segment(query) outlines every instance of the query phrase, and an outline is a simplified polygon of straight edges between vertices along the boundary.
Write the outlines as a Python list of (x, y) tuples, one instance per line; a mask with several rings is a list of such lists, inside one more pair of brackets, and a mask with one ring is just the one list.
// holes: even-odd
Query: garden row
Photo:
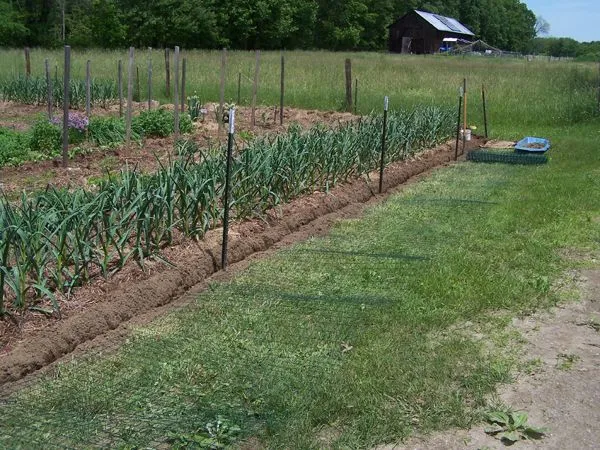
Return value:
[[(23, 104), (44, 105), (48, 103), (48, 80), (44, 77), (17, 75), (0, 80), (0, 99), (4, 101), (10, 101)], [(90, 79), (90, 102), (92, 106), (99, 106), (106, 108), (118, 98), (118, 85), (112, 80)], [(86, 80), (70, 80), (69, 101), (72, 108), (85, 108), (86, 100)], [(63, 106), (64, 90), (63, 82), (55, 73), (54, 80), (50, 80), (52, 96), (52, 105), (57, 106)]]
[[(62, 144), (62, 117), (58, 116), (51, 120), (44, 118), (37, 120), (30, 131), (25, 133), (0, 128), (0, 167), (9, 166), (16, 166), (28, 161), (36, 161), (60, 157)], [(116, 146), (124, 142), (126, 132), (124, 119), (112, 117), (96, 117), (89, 119), (83, 113), (69, 112), (69, 144), (81, 144), (87, 141), (91, 144), (102, 147), (111, 147)], [(166, 137), (174, 133), (174, 120), (172, 112), (162, 109), (156, 109), (142, 112), (132, 120), (132, 138), (136, 140), (149, 137)], [(192, 120), (188, 114), (181, 114), (179, 125), (181, 133), (188, 133), (192, 131)], [(85, 149), (77, 146), (71, 149), (70, 157)]]
[[(223, 215), (222, 195), (224, 190), (225, 160), (223, 149), (203, 152), (192, 142), (177, 143), (177, 157), (151, 176), (124, 169), (120, 175), (106, 179), (94, 193), (79, 189), (72, 192), (50, 188), (32, 196), (23, 195), (17, 203), (1, 202), (0, 210), (0, 316), (28, 308), (40, 309), (43, 299), (49, 299), (53, 307), (46, 312), (59, 311), (60, 294), (68, 293), (94, 276), (108, 276), (121, 268), (132, 258), (143, 268), (145, 257), (160, 256), (161, 248), (173, 242), (176, 235), (202, 237), (207, 230), (219, 224)], [(365, 174), (377, 167), (383, 117), (370, 116), (334, 129), (318, 126), (305, 132), (298, 127), (291, 127), (288, 134), (255, 139), (246, 149), (235, 156), (232, 171), (232, 205), (234, 218), (241, 219), (260, 214), (272, 207), (314, 190), (326, 190), (337, 183)], [(399, 160), (446, 139), (452, 132), (452, 112), (434, 107), (425, 107), (409, 112), (395, 112), (390, 115), (387, 129), (388, 161)]]

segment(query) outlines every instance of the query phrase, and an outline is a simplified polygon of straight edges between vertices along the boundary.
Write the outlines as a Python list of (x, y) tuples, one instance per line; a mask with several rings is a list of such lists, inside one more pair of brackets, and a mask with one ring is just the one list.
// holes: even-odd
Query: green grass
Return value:
[(561, 248), (600, 249), (600, 167), (597, 156), (598, 122), (557, 129), (540, 129), (554, 144), (549, 165), (531, 167), (466, 163), (446, 168), (372, 209), (365, 218), (340, 222), (328, 236), (294, 246), (252, 266), (229, 283), (215, 283), (190, 306), (135, 331), (122, 348), (111, 356), (93, 356), (61, 365), (51, 377), (17, 394), (0, 411), (0, 445), (27, 448), (71, 447), (154, 448), (172, 438), (191, 447), (201, 439), (205, 425), (220, 416), (242, 429), (238, 439), (253, 436), (269, 448), (366, 448), (420, 432), (467, 426), (482, 418), (488, 396), (499, 382), (507, 382), (517, 357), (507, 352), (502, 336), (508, 318), (553, 304), (560, 298), (551, 285), (569, 264), (559, 257)]
[[(389, 95), (392, 107), (409, 108), (424, 104), (455, 104), (457, 91), (464, 77), (468, 79), (471, 95), (469, 101), (473, 122), (481, 127), (481, 86), (484, 82), (488, 88), (489, 112), (492, 134), (496, 136), (513, 137), (515, 129), (526, 126), (535, 132), (537, 127), (563, 123), (574, 123), (590, 116), (593, 112), (596, 96), (592, 90), (598, 85), (596, 66), (592, 63), (533, 61), (476, 57), (404, 56), (375, 53), (342, 53), (295, 51), (286, 53), (286, 105), (309, 109), (336, 110), (342, 107), (344, 99), (344, 59), (350, 57), (353, 62), (353, 76), (359, 79), (359, 111), (363, 113), (382, 108), (384, 95)], [(187, 60), (187, 94), (197, 92), (202, 102), (219, 101), (220, 51), (182, 51)], [(84, 78), (86, 61), (92, 60), (92, 77), (116, 80), (117, 60), (122, 59), (126, 72), (128, 51), (76, 50), (72, 52), (72, 78)], [(254, 52), (233, 51), (228, 53), (226, 101), (237, 101), (237, 87), (238, 73), (242, 73), (241, 104), (250, 105), (254, 72)], [(262, 52), (258, 104), (273, 105), (279, 104), (279, 52)], [(164, 54), (162, 50), (152, 50), (154, 99), (171, 102), (165, 91)], [(22, 50), (0, 50), (3, 65), (0, 69), (0, 79), (24, 73), (24, 60)], [(31, 53), (33, 75), (43, 75), (45, 57), (49, 59), (53, 71), (62, 64), (62, 52), (34, 49)], [(147, 63), (150, 53), (146, 50), (137, 50), (136, 63), (140, 71), (142, 100), (147, 98)]]

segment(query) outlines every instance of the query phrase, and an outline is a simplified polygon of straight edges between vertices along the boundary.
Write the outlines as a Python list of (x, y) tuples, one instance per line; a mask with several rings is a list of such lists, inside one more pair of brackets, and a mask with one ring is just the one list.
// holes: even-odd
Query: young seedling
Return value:
[(484, 430), (486, 433), (498, 438), (506, 444), (510, 445), (521, 440), (541, 439), (547, 433), (547, 429), (532, 426), (528, 424), (528, 415), (526, 412), (510, 411), (493, 411), (488, 413), (486, 418), (490, 425)]

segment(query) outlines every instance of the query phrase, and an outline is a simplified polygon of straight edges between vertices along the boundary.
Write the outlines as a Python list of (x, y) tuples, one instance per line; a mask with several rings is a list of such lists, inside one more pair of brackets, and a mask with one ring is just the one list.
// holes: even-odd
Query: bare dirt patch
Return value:
[[(122, 323), (153, 309), (170, 303), (220, 269), (220, 230), (212, 230), (202, 242), (186, 242), (179, 246), (165, 250), (165, 255), (176, 267), (170, 268), (158, 263), (151, 264), (145, 273), (136, 266), (127, 267), (110, 281), (98, 280), (93, 284), (80, 289), (63, 311), (63, 320), (34, 319), (30, 316), (28, 321), (18, 327), (6, 322), (0, 323), (0, 345), (0, 385), (17, 380), (49, 364), (72, 351), (82, 344), (120, 327)], [(328, 193), (316, 192), (269, 212), (266, 218), (238, 224), (231, 229), (229, 261), (234, 264), (254, 254), (280, 245), (324, 233), (339, 219), (359, 215), (367, 202), (384, 198), (376, 195), (379, 177), (375, 173), (369, 178), (362, 178), (334, 188)], [(423, 153), (411, 160), (392, 164), (385, 170), (384, 193), (415, 176), (452, 160), (455, 148), (446, 144)], [(477, 146), (480, 141), (474, 140), (470, 145)]]
[[(600, 270), (589, 270), (581, 273), (580, 279), (583, 301), (561, 306), (552, 310), (514, 321), (513, 325), (522, 333), (526, 341), (525, 350), (530, 368), (519, 375), (515, 383), (502, 388), (499, 393), (500, 400), (511, 408), (528, 412), (530, 424), (549, 428), (548, 434), (540, 441), (520, 441), (511, 447), (521, 449), (596, 449), (600, 446)], [(426, 437), (412, 439), (406, 444), (379, 446), (377, 450), (499, 449), (506, 447), (499, 441), (485, 434), (483, 425), (470, 430), (455, 430)]]
[[(94, 180), (127, 167), (147, 173), (154, 172), (172, 156), (174, 143), (173, 137), (147, 139), (140, 144), (122, 145), (113, 149), (104, 149), (94, 148), (87, 154), (80, 154), (70, 161), (68, 169), (62, 168), (59, 160), (27, 163), (18, 167), (6, 167), (0, 169), (0, 187), (7, 194), (44, 189), (49, 185), (69, 188), (78, 186), (83, 187), (89, 186)], [(334, 126), (353, 120), (359, 117), (348, 113), (329, 111), (305, 110), (284, 107), (284, 126), (279, 126), (279, 111), (273, 108), (259, 107), (256, 111), (256, 127), (251, 124), (251, 108), (237, 106), (236, 113), (237, 145), (245, 146), (245, 140), (253, 137), (284, 132), (294, 123), (306, 129), (319, 123)], [(20, 131), (26, 131), (35, 117), (46, 112), (45, 107), (0, 102), (0, 126), (11, 128)], [(204, 121), (195, 123), (193, 132), (186, 137), (194, 140), (202, 147), (218, 146), (226, 141), (226, 131), (220, 131), (215, 113), (216, 104), (210, 104)], [(95, 108), (92, 115), (118, 116), (118, 105), (107, 109)], [(134, 103), (136, 113), (148, 108), (146, 103)], [(162, 105), (163, 108), (172, 109), (174, 105)]]

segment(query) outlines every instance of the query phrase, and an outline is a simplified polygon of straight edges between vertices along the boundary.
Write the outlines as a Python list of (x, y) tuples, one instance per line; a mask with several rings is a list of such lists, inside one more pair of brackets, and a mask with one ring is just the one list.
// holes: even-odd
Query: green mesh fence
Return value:
[(496, 150), (492, 151), (488, 150), (475, 150), (467, 152), (467, 161), (490, 163), (505, 163), (512, 164), (535, 165), (544, 164), (548, 162), (548, 157), (544, 155), (525, 153), (516, 153), (512, 150), (502, 150), (500, 151)]

